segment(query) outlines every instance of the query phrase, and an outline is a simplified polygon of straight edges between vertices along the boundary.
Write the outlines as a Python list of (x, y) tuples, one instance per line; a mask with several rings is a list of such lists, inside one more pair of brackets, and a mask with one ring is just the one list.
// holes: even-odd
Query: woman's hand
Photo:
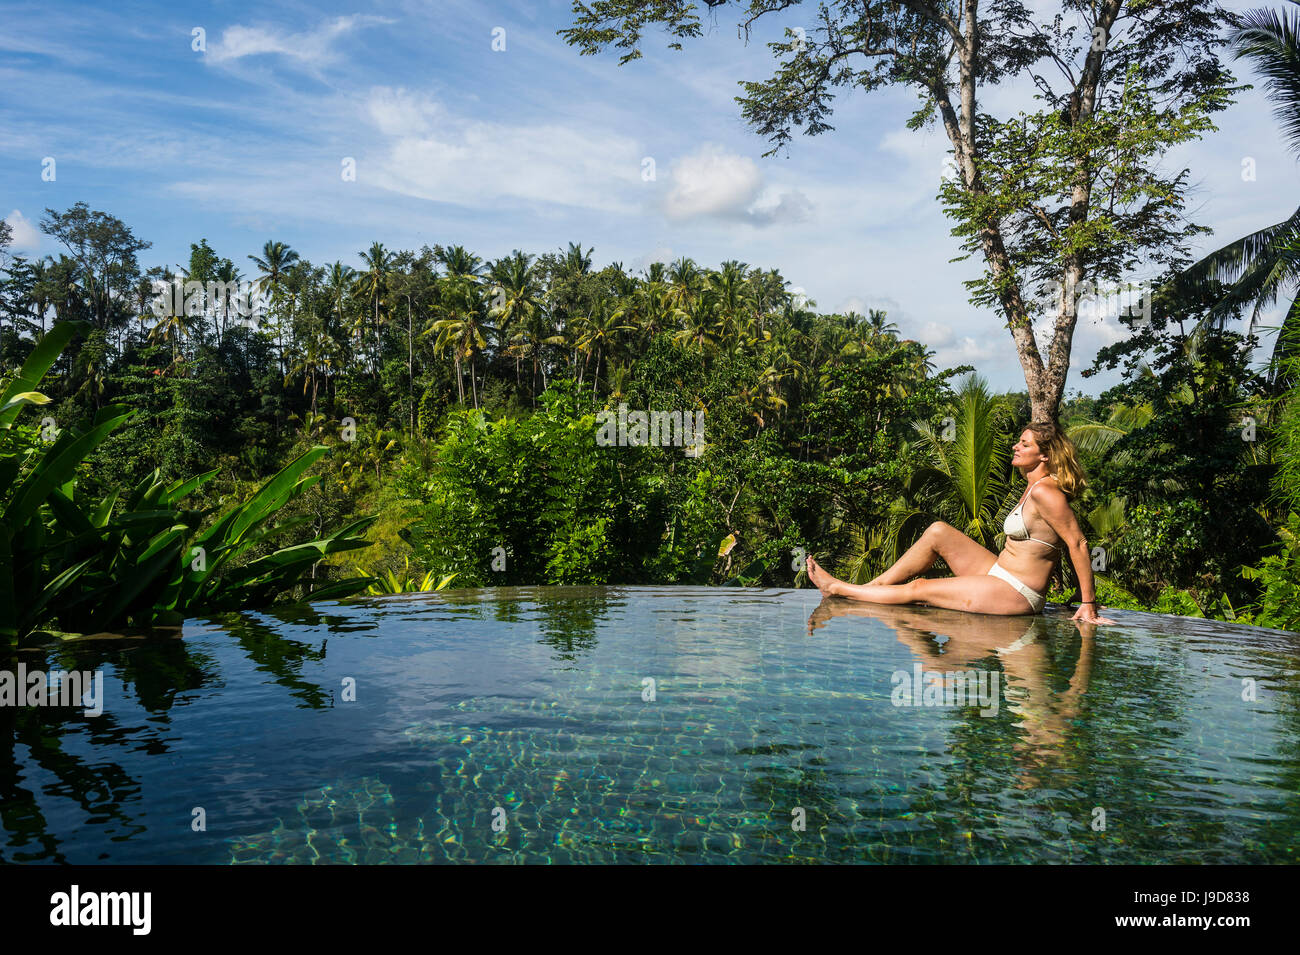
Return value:
[(1097, 615), (1100, 609), (1100, 605), (1093, 602), (1081, 603), (1075, 614), (1071, 619), (1075, 621), (1092, 623), (1097, 624), (1114, 624), (1116, 621)]

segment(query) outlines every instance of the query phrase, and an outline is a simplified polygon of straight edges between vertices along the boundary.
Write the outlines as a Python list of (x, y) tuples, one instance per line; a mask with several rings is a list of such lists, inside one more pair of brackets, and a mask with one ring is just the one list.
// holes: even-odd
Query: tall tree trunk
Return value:
[(378, 307), (379, 309), (379, 299), (376, 294), (374, 301), (374, 317), (375, 347), (373, 368), (373, 372), (376, 378), (378, 378), (379, 372), (381, 345), (380, 340)]
[(413, 435), (414, 430), (413, 370), (413, 329), (411, 309), (411, 300), (408, 293), (408, 390), (409, 424), (408, 435)]

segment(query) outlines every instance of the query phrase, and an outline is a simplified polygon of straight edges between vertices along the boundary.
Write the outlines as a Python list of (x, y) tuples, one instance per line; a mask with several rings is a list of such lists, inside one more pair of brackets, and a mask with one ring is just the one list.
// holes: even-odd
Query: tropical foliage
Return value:
[[(839, 576), (866, 580), (883, 570), (935, 520), (947, 521), (993, 549), (1019, 488), (1007, 454), (1032, 410), (1027, 394), (994, 394), (966, 368), (936, 369), (926, 348), (901, 336), (883, 312), (828, 314), (790, 291), (780, 272), (730, 260), (711, 270), (684, 257), (631, 275), (617, 262), (599, 269), (581, 244), (538, 256), (519, 251), (487, 262), (459, 245), (396, 251), (374, 242), (349, 264), (314, 265), (280, 241), (266, 242), (248, 280), (203, 239), (191, 248), (184, 317), (154, 314), (161, 269), (89, 276), (80, 258), (10, 263), (0, 284), (0, 365), (10, 373), (0, 414), (5, 482), (7, 635), (142, 625), (282, 600), (501, 584), (694, 583), (788, 586), (803, 580), (797, 555), (810, 550)], [(1095, 566), (1103, 603), (1264, 621), (1283, 606), (1292, 569), (1287, 506), (1272, 493), (1279, 474), (1294, 468), (1295, 404), (1277, 382), (1248, 368), (1248, 339), (1202, 320), (1211, 303), (1164, 301), (1164, 316), (1100, 355), (1097, 367), (1121, 367), (1125, 382), (1098, 398), (1071, 397), (1060, 411), (1093, 481), (1075, 507), (1102, 559)], [(702, 413), (702, 455), (678, 446), (599, 445), (599, 415), (622, 408)], [(85, 237), (87, 263), (103, 261), (96, 235), (120, 250), (149, 248), (107, 213), (75, 209), (50, 220), (98, 223)], [(244, 316), (205, 282), (253, 282), (262, 308)], [(1056, 599), (1070, 596), (1073, 575), (1062, 566)], [(94, 301), (90, 291), (107, 283), (114, 291)], [(1211, 504), (1236, 501), (1229, 516)]]
[[(48, 405), (49, 398), (33, 390), (76, 330), (71, 324), (59, 324), (40, 341), (16, 376), (0, 393), (0, 427), (6, 435), (0, 458), (0, 640), (18, 641), (39, 627), (81, 632), (178, 622), (186, 617), (266, 604), (295, 588), (306, 571), (327, 555), (368, 545), (361, 534), (374, 518), (359, 519), (326, 536), (280, 548), (255, 558), (252, 549), (287, 534), (300, 522), (276, 520), (281, 507), (320, 479), (302, 475), (328, 448), (312, 448), (270, 478), (247, 501), (215, 517), (204, 510), (185, 507), (183, 502), (217, 474), (215, 469), (185, 480), (166, 481), (155, 468), (123, 496), (116, 490), (102, 497), (84, 494), (77, 479), (95, 450), (132, 415), (126, 407), (108, 404), (79, 426), (55, 429), (53, 419), (46, 419), (39, 428), (24, 428), (15, 422), (26, 405)], [(299, 596), (308, 600), (352, 594), (369, 584), (368, 577), (324, 582), (304, 588)]]

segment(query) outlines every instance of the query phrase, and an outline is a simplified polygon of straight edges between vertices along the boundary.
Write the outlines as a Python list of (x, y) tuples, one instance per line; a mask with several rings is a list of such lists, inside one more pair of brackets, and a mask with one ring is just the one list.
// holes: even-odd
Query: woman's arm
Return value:
[(1064, 493), (1054, 488), (1036, 488), (1031, 491), (1035, 506), (1061, 538), (1068, 553), (1079, 584), (1081, 604), (1073, 619), (1097, 623), (1113, 623), (1115, 621), (1100, 617), (1100, 605), (1096, 601), (1095, 581), (1092, 574), (1090, 548)]

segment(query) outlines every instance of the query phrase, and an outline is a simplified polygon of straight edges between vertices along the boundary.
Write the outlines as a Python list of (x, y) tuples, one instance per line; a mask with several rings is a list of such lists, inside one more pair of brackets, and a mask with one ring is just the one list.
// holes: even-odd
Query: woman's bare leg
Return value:
[(931, 534), (928, 530), (889, 568), (868, 582), (868, 586), (873, 585), (887, 585), (903, 583), (931, 568), (939, 555), (938, 551), (937, 534)]
[(825, 596), (837, 596), (883, 604), (901, 604), (924, 602), (934, 606), (970, 612), (1019, 615), (1032, 612), (1027, 600), (1005, 581), (985, 574), (943, 578), (919, 578), (905, 583), (855, 585), (839, 580), (823, 570), (810, 555), (806, 558), (809, 577)]
[(986, 573), (996, 559), (996, 555), (952, 526), (937, 520), (929, 526), (923, 534), (891, 567), (868, 582), (867, 586), (901, 584), (930, 569), (938, 558), (942, 557), (956, 577)]

